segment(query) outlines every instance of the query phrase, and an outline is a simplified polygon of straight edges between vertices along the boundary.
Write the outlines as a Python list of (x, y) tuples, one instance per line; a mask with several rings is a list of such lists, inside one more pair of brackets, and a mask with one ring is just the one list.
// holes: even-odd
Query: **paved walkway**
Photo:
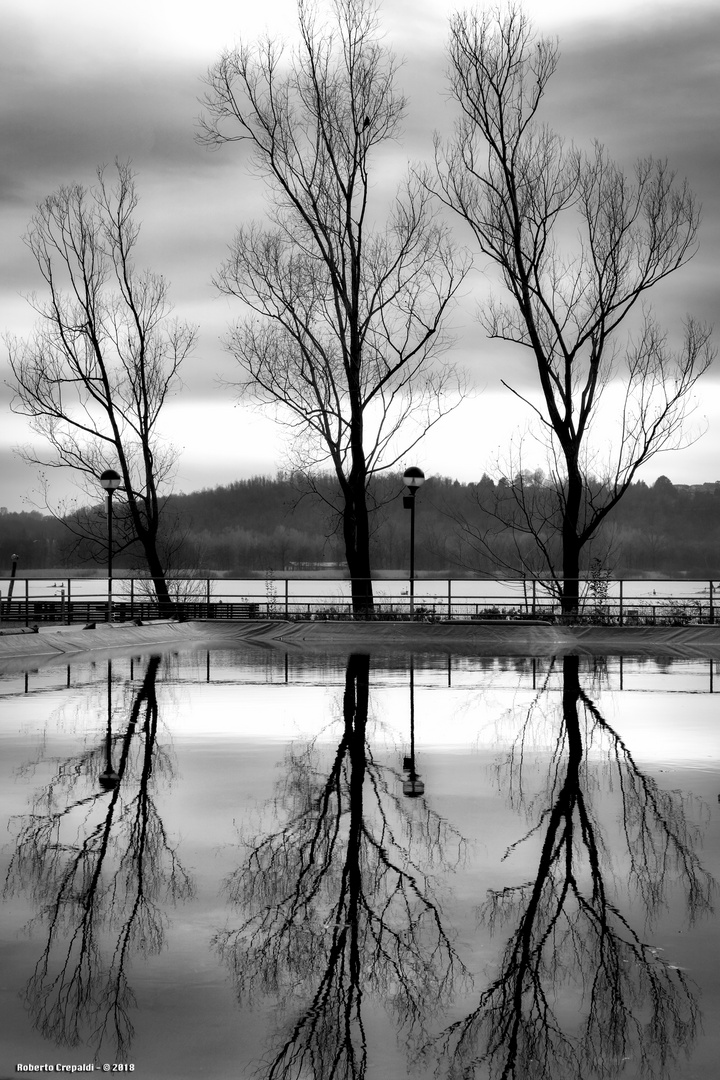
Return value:
[(256, 640), (292, 648), (330, 651), (334, 649), (351, 650), (356, 646), (371, 652), (387, 652), (410, 647), (417, 650), (441, 652), (468, 652), (478, 655), (522, 655), (529, 656), (573, 654), (671, 656), (720, 658), (720, 625), (673, 627), (570, 626), (522, 621), (515, 622), (503, 620), (465, 623), (323, 622), (287, 622), (262, 625), (258, 623), (252, 637)]
[[(86, 629), (80, 626), (49, 625), (35, 631), (23, 628), (1, 628), (0, 633), (0, 671), (27, 665), (27, 661), (46, 662), (51, 659), (73, 654), (105, 652), (121, 649), (141, 649), (145, 652), (148, 647), (180, 647), (197, 642), (216, 640), (219, 634), (208, 632), (204, 624), (188, 622), (158, 621), (139, 626), (132, 624), (98, 624), (94, 629)], [(226, 624), (231, 632), (232, 624)]]
[(441, 653), (463, 652), (478, 655), (561, 655), (566, 653), (720, 658), (720, 626), (644, 627), (563, 626), (525, 622), (423, 623), (367, 622), (293, 622), (264, 620), (235, 622), (199, 621), (180, 622), (160, 621), (138, 626), (130, 624), (99, 624), (93, 629), (71, 626), (47, 626), (34, 633), (23, 628), (3, 628), (0, 634), (0, 669), (26, 667), (28, 662), (42, 662), (72, 654), (174, 647), (198, 645), (245, 643), (300, 651), (347, 652), (357, 648), (364, 652), (385, 653), (411, 650)]

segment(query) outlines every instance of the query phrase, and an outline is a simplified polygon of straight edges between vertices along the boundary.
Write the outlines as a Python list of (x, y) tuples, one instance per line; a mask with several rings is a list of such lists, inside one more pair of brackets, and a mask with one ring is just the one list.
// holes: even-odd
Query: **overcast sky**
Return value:
[[(138, 260), (169, 279), (176, 315), (199, 325), (198, 348), (184, 368), (184, 388), (166, 410), (165, 432), (181, 452), (176, 487), (188, 491), (283, 467), (283, 440), (272, 422), (237, 404), (218, 380), (232, 378), (233, 366), (220, 341), (238, 310), (215, 292), (211, 280), (239, 223), (263, 214), (263, 191), (248, 174), (243, 150), (234, 144), (212, 154), (195, 143), (203, 75), (224, 49), (263, 32), (290, 36), (296, 8), (287, 0), (241, 6), (221, 0), (205, 0), (199, 7), (158, 0), (126, 0), (121, 7), (82, 0), (4, 0), (0, 16), (3, 51), (0, 103), (2, 133), (0, 169), (0, 330), (23, 337), (32, 327), (32, 313), (23, 297), (41, 284), (22, 236), (37, 202), (65, 182), (93, 183), (97, 165), (130, 157), (136, 170), (142, 226)], [(625, 166), (644, 154), (665, 157), (691, 184), (703, 206), (700, 253), (656, 295), (657, 316), (676, 330), (685, 311), (719, 325), (720, 235), (720, 128), (720, 7), (715, 0), (695, 2), (588, 0), (582, 5), (554, 0), (529, 0), (524, 6), (541, 30), (560, 37), (561, 62), (550, 86), (543, 118), (563, 135), (583, 145), (598, 137)], [(493, 280), (481, 259), (454, 320), (457, 334), (453, 355), (479, 391), (433, 433), (406, 464), (419, 464), (428, 473), (476, 479), (505, 453), (512, 430), (522, 429), (529, 418), (499, 381), (509, 375), (521, 384), (532, 375), (502, 343), (489, 343), (473, 318), (472, 290)], [(404, 137), (394, 163), (401, 173), (407, 161), (428, 159), (434, 129), (449, 131), (454, 113), (444, 91), (446, 20), (457, 5), (446, 0), (386, 0), (380, 11), (387, 42), (404, 61), (399, 79), (410, 101)], [(656, 458), (643, 475), (650, 483), (663, 472), (676, 482), (720, 480), (720, 361), (703, 382), (694, 423), (706, 433), (690, 449)], [(13, 457), (11, 447), (28, 439), (26, 423), (8, 412), (9, 391), (3, 384), (0, 444), (0, 504), (12, 509), (28, 508), (21, 498), (36, 485), (34, 473)], [(53, 477), (58, 494), (67, 487)], [(472, 242), (458, 229), (459, 241)]]

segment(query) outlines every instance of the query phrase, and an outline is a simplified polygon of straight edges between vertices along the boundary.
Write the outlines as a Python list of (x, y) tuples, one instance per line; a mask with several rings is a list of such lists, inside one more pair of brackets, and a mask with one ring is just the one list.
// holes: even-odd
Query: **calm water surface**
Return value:
[(5, 885), (0, 941), (0, 1077), (15, 1075), (17, 1065), (129, 1065), (145, 1080), (260, 1077), (287, 1080), (403, 1080), (407, 1077), (626, 1078), (644, 1075), (686, 1080), (714, 1075), (719, 1056), (720, 936), (713, 908), (720, 871), (718, 699), (720, 673), (710, 661), (562, 657), (551, 659), (290, 654), (247, 647), (86, 661), (0, 677), (2, 875)]

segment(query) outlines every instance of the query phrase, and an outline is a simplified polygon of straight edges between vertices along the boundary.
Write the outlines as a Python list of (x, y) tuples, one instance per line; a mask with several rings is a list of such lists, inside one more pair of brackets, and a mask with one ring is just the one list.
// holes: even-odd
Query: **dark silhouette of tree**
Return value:
[(375, 762), (368, 737), (369, 656), (353, 655), (348, 659), (343, 705), (343, 733), (329, 771), (321, 769), (314, 744), (289, 758), (287, 775), (273, 809), (288, 815), (280, 830), (248, 842), (247, 858), (227, 882), (229, 899), (245, 914), (241, 926), (218, 933), (215, 940), (233, 975), (239, 999), (251, 1001), (255, 996), (275, 996), (282, 1011), (294, 1017), (269, 1052), (262, 1073), (269, 1080), (297, 1080), (308, 1075), (318, 1080), (360, 1080), (366, 1073), (368, 1046), (362, 1011), (367, 997), (382, 1001), (406, 1036), (422, 1027), (426, 1014), (442, 1008), (467, 974), (443, 925), (441, 907), (433, 888), (432, 869), (436, 863), (448, 870), (463, 856), (464, 840), (421, 799), (409, 804), (397, 793), (402, 775)]
[[(665, 1077), (681, 1052), (690, 1050), (700, 1019), (694, 986), (679, 968), (663, 959), (625, 914), (618, 893), (622, 869), (614, 869), (613, 859), (627, 861), (626, 885), (644, 905), (643, 933), (648, 930), (674, 886), (684, 890), (689, 921), (710, 912), (715, 882), (703, 868), (694, 849), (697, 838), (680, 793), (663, 791), (639, 768), (623, 739), (607, 722), (580, 683), (578, 656), (563, 657), (562, 719), (548, 769), (548, 800), (536, 798), (529, 808), (536, 823), (507, 853), (526, 841), (542, 841), (536, 876), (520, 885), (490, 891), (478, 914), (493, 933), (508, 923), (514, 927), (503, 952), (499, 968), (472, 1012), (448, 1027), (432, 1048), (442, 1050), (451, 1077), (486, 1075), (511, 1080), (603, 1078), (615, 1080), (631, 1059), (638, 1076)], [(620, 790), (622, 851), (607, 843), (592, 804), (596, 786), (587, 754), (602, 744)], [(525, 805), (524, 748), (546, 692), (543, 687), (517, 734), (502, 775), (503, 790), (510, 788), (515, 807)]]
[[(679, 183), (665, 162), (649, 158), (637, 161), (633, 176), (627, 176), (597, 142), (589, 154), (565, 146), (560, 136), (538, 122), (542, 98), (558, 63), (556, 42), (536, 35), (519, 7), (507, 10), (464, 11), (451, 18), (450, 89), (462, 110), (454, 138), (446, 144), (437, 139), (437, 178), (426, 176), (426, 182), (470, 227), (480, 251), (495, 264), (510, 298), (492, 301), (481, 317), (489, 336), (521, 345), (532, 356), (539, 389), (537, 396), (509, 387), (535, 414), (548, 455), (547, 495), (538, 502), (535, 491), (516, 486), (508, 525), (535, 537), (548, 570), (561, 578), (563, 612), (578, 611), (581, 553), (628, 488), (638, 469), (660, 451), (678, 447), (686, 438), (683, 428), (694, 386), (713, 358), (709, 328), (687, 318), (681, 348), (674, 351), (648, 308), (639, 311), (648, 291), (686, 264), (696, 250), (699, 211), (687, 183)], [(624, 399), (612, 405), (612, 418), (619, 420), (617, 443), (610, 456), (596, 434), (604, 393), (611, 384), (624, 387)], [(548, 540), (548, 531), (560, 538), (560, 561)], [(633, 336), (619, 337), (638, 315)], [(602, 484), (592, 485), (589, 477), (600, 469)]]
[(237, 140), (249, 143), (254, 169), (268, 184), (272, 229), (255, 224), (239, 230), (217, 282), (221, 292), (240, 298), (249, 314), (231, 332), (227, 345), (243, 371), (240, 392), (270, 409), (293, 430), (293, 453), (311, 485), (311, 472), (324, 463), (333, 470), (341, 494), (332, 501), (339, 515), (356, 611), (372, 608), (368, 479), (398, 463), (443, 413), (452, 408), (462, 388), (455, 372), (438, 360), (449, 341), (442, 330), (446, 310), (465, 273), (444, 225), (435, 217), (429, 192), (410, 180), (389, 207), (378, 203), (373, 168), (384, 145), (397, 139), (406, 102), (395, 86), (395, 60), (381, 40), (374, 0), (333, 0), (331, 24), (322, 27), (315, 5), (298, 0), (299, 47), (286, 67), (280, 45), (269, 40), (227, 52), (209, 72), (202, 140), (212, 148)]
[[(102, 169), (98, 171), (98, 188), (89, 191), (78, 184), (61, 188), (41, 202), (25, 238), (50, 295), (45, 299), (36, 296), (30, 300), (40, 319), (33, 338), (8, 341), (15, 394), (13, 410), (29, 418), (32, 429), (51, 445), (49, 457), (31, 446), (22, 450), (23, 458), (46, 468), (70, 468), (85, 480), (84, 489), (95, 499), (99, 493), (99, 476), (107, 469), (118, 470), (123, 481), (115, 502), (118, 546), (140, 545), (160, 603), (169, 606), (162, 554), (163, 487), (167, 486), (177, 456), (160, 437), (159, 422), (164, 404), (178, 384), (178, 369), (194, 345), (195, 331), (187, 325), (169, 319), (168, 285), (160, 275), (136, 270), (133, 259), (139, 231), (135, 216), (138, 199), (130, 165), (118, 163), (116, 187), (109, 186)], [(63, 519), (78, 537), (98, 537), (104, 545), (107, 529), (101, 513), (89, 509)]]
[[(567, 587), (563, 573), (563, 538), (558, 509), (557, 472), (546, 477), (542, 470), (509, 469), (510, 479), (503, 479), (494, 487), (474, 490), (466, 504), (451, 512), (457, 525), (457, 548), (461, 565), (469, 566), (478, 561), (489, 563), (493, 571), (542, 582), (542, 589), (562, 606)], [(607, 521), (583, 543), (578, 569), (587, 579), (594, 564), (609, 572), (615, 552), (613, 524)], [(587, 496), (597, 505), (605, 497), (604, 484), (587, 474), (584, 479)], [(582, 585), (578, 584), (578, 611), (585, 598)], [(516, 458), (513, 464), (520, 465), (522, 458)], [(513, 465), (512, 456), (506, 464)]]
[(132, 701), (121, 708), (127, 720), (123, 731), (118, 710), (108, 723), (108, 733), (100, 746), (60, 763), (55, 776), (37, 798), (30, 813), (19, 820), (14, 853), (8, 869), (4, 893), (26, 892), (37, 911), (28, 929), (42, 927), (47, 941), (25, 990), (25, 1000), (38, 1032), (58, 1045), (74, 1046), (86, 1041), (96, 1048), (112, 1042), (118, 1060), (126, 1059), (133, 1034), (132, 1011), (136, 1002), (126, 972), (134, 953), (157, 954), (163, 948), (167, 919), (164, 906), (189, 898), (194, 888), (158, 813), (152, 790), (158, 774), (171, 768), (157, 741), (158, 707), (155, 684), (161, 658), (149, 659), (144, 677)]

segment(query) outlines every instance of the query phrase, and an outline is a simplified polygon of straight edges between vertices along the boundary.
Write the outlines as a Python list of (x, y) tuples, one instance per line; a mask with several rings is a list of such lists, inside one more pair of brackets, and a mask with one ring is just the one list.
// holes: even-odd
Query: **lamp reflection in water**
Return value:
[(414, 720), (414, 663), (412, 655), (410, 658), (409, 677), (410, 701), (410, 755), (403, 758), (403, 769), (407, 775), (403, 782), (403, 795), (410, 798), (417, 798), (424, 794), (425, 786), (416, 770), (415, 763)]
[[(5, 880), (5, 896), (26, 896), (31, 917), (27, 925), (41, 945), (22, 994), (33, 1029), (57, 1047), (73, 1048), (117, 1061), (129, 1060), (138, 1002), (131, 980), (146, 959), (163, 953), (172, 907), (193, 897), (195, 883), (181, 862), (179, 848), (161, 816), (157, 795), (159, 785), (172, 779), (172, 760), (158, 740), (159, 708), (156, 684), (161, 657), (149, 657), (140, 687), (118, 681), (111, 687), (112, 669), (108, 662), (108, 706), (114, 693), (113, 733), (108, 709), (108, 741), (94, 739), (87, 750), (80, 741), (67, 757), (48, 759), (53, 771), (33, 796), (29, 812), (13, 819), (14, 845)], [(99, 715), (98, 699), (89, 695), (81, 721)]]
[(225, 890), (238, 920), (215, 933), (214, 943), (231, 973), (239, 1003), (245, 1008), (264, 995), (277, 1015), (260, 1065), (241, 1073), (276, 1080), (378, 1080), (376, 1044), (370, 1045), (382, 1009), (408, 1046), (425, 1044), (429, 1022), (471, 983), (471, 976), (455, 949), (455, 932), (447, 930), (440, 896), (445, 894), (443, 880), (463, 859), (467, 843), (460, 833), (426, 804), (413, 804), (413, 813), (396, 791), (398, 769), (379, 760), (369, 724), (370, 655), (354, 654), (348, 656), (343, 697), (334, 704), (337, 740), (323, 746), (317, 738), (295, 745), (282, 765), (275, 794), (268, 803), (270, 830), (241, 838), (238, 866), (226, 880)]
[(105, 740), (105, 768), (98, 778), (101, 788), (106, 792), (111, 792), (118, 786), (120, 779), (118, 773), (114, 770), (112, 758), (112, 661), (108, 658), (107, 665), (107, 726)]

